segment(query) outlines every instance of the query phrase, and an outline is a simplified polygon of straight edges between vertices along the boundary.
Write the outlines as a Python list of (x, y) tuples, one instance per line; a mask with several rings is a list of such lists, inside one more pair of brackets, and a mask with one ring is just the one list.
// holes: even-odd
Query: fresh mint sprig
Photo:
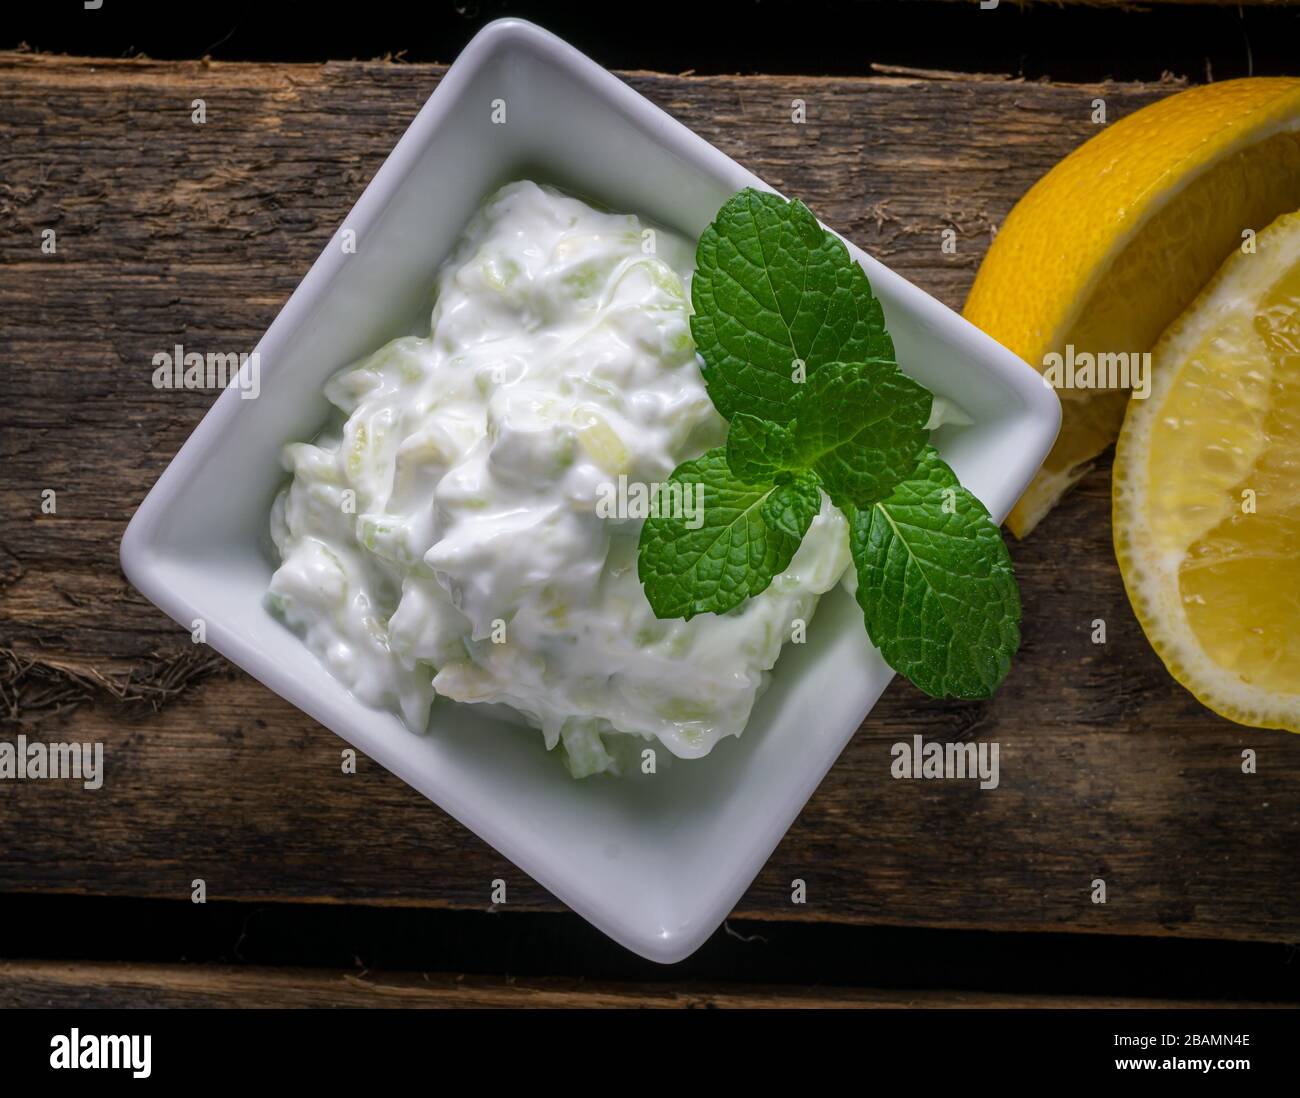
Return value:
[(927, 442), (933, 395), (899, 370), (881, 308), (862, 269), (802, 203), (749, 189), (730, 198), (698, 241), (691, 324), (710, 400), (731, 425), (725, 444), (677, 467), (670, 479), (702, 492), (702, 524), (672, 513), (647, 518), (639, 542), (638, 572), (651, 607), (660, 619), (727, 612), (765, 589), (789, 564), (821, 506), (823, 491), (848, 519), (850, 547), (858, 578), (857, 595), (869, 636), (890, 665), (930, 695), (989, 697), (1005, 676), (1019, 643), (1020, 604), (1010, 559), (996, 523)]

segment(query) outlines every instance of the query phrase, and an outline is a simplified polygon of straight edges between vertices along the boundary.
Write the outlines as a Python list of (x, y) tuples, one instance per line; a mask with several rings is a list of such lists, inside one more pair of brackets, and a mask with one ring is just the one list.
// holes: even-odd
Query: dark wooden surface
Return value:
[[(273, 1008), (674, 1008), (679, 1009), (746, 1008), (1037, 1008), (1181, 1009), (1222, 1006), (1208, 1001), (936, 991), (915, 992), (850, 988), (795, 989), (784, 986), (608, 983), (569, 979), (532, 980), (429, 973), (383, 973), (295, 968), (217, 966), (21, 961), (0, 963), (0, 1007)], [(1241, 1001), (1235, 1007), (1265, 1006)]]
[[(150, 356), (173, 345), (252, 347), (437, 81), (439, 67), (359, 63), (294, 66), (90, 61), (0, 53), (0, 642), (14, 654), (0, 666), (2, 732), (106, 742), (108, 781), (94, 794), (68, 784), (0, 782), (0, 890), (184, 897), (198, 875), (215, 898), (487, 907), (493, 877), (510, 881), (511, 908), (555, 908), (557, 902), (425, 800), (364, 759), (355, 778), (339, 775), (339, 740), (221, 660), (196, 657), (188, 638), (128, 586), (117, 567), (117, 544), (131, 513), (206, 410), (212, 394), (152, 390)], [(988, 704), (936, 703), (897, 681), (878, 705), (737, 909), (748, 917), (1293, 941), (1300, 939), (1300, 737), (1233, 726), (1209, 713), (1168, 678), (1131, 617), (1109, 546), (1109, 475), (1103, 463), (1027, 542), (1012, 545), (1025, 603), (1024, 648), (1004, 689)], [(631, 73), (632, 86), (921, 286), (958, 308), (993, 231), (1029, 184), (1092, 132), (1092, 99), (1105, 96), (1112, 119), (1177, 88), (1177, 84), (1077, 86), (891, 75), (860, 79), (681, 77)], [(1002, 787), (990, 794), (959, 783), (910, 784), (889, 779), (890, 744), (916, 733), (943, 739), (974, 737), (1001, 743)], [(791, 878), (809, 882), (807, 906), (789, 905)], [(789, 123), (791, 98), (808, 101), (808, 125)], [(40, 514), (41, 489), (58, 491), (57, 515)], [(190, 123), (191, 99), (207, 99), (208, 124)], [(58, 254), (40, 253), (41, 229), (57, 230)], [(942, 229), (958, 230), (958, 254), (940, 252)], [(1258, 751), (1258, 774), (1241, 774), (1242, 749)], [(1108, 903), (1090, 902), (1093, 878), (1107, 880)], [(1089, 639), (1096, 618), (1107, 622), (1107, 644)], [(23, 976), (35, 996), (50, 973)]]

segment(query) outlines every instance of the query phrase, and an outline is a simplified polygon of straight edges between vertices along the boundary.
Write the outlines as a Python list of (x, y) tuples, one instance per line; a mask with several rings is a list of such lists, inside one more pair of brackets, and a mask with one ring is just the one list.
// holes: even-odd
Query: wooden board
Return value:
[(593, 982), (571, 979), (515, 979), (439, 973), (393, 973), (283, 968), (31, 961), (0, 962), (0, 1008), (320, 1008), (674, 1008), (678, 1009), (755, 1008), (949, 1009), (954, 1008), (1111, 1009), (1265, 1007), (1273, 1004), (1148, 999), (1106, 996), (1019, 995), (954, 991), (909, 991), (851, 988)]
[[(437, 81), (441, 68), (368, 63), (292, 66), (90, 61), (0, 54), (0, 515), (0, 642), (17, 654), (0, 672), (5, 733), (105, 741), (110, 779), (93, 795), (67, 784), (0, 782), (0, 890), (187, 897), (191, 878), (205, 877), (211, 897), (487, 907), (493, 877), (511, 881), (511, 907), (554, 908), (557, 902), (438, 810), (372, 763), (342, 777), (337, 739), (219, 659), (197, 658), (188, 638), (127, 585), (117, 565), (117, 542), (134, 508), (206, 410), (212, 394), (151, 389), (151, 355), (173, 345), (252, 347)], [(737, 909), (749, 917), (1282, 940), (1300, 939), (1300, 738), (1231, 725), (1205, 710), (1166, 676), (1131, 617), (1109, 546), (1109, 475), (1100, 467), (1028, 541), (1012, 546), (1025, 600), (1024, 648), (1005, 688), (989, 703), (933, 702), (898, 681), (887, 692)], [(950, 306), (959, 307), (992, 233), (1021, 192), (1092, 132), (1092, 100), (1104, 96), (1112, 119), (1176, 89), (1176, 85), (1061, 86), (986, 78), (690, 78), (628, 73), (635, 88)], [(945, 739), (977, 737), (1001, 744), (1002, 787), (988, 794), (965, 784), (891, 781), (889, 745), (914, 733)], [(790, 880), (808, 881), (808, 904), (790, 905)], [(40, 513), (42, 489), (58, 491), (57, 515)], [(789, 122), (793, 98), (808, 102), (807, 125)], [(207, 100), (207, 125), (189, 121), (195, 97)], [(41, 255), (43, 228), (56, 230), (57, 254)], [(1241, 773), (1244, 748), (1258, 752), (1258, 774)], [(1106, 879), (1108, 903), (1091, 902), (1091, 881)], [(957, 230), (957, 254), (941, 252), (941, 231)], [(1107, 643), (1091, 643), (1095, 620), (1106, 621)]]

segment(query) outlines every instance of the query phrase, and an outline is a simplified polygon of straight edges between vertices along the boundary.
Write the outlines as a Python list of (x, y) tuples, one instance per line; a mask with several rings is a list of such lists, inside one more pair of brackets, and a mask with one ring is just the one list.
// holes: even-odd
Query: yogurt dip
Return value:
[(559, 745), (575, 778), (617, 769), (629, 746), (656, 740), (679, 758), (703, 757), (723, 737), (740, 735), (785, 641), (801, 635), (821, 595), (838, 582), (849, 564), (845, 519), (826, 499), (790, 566), (767, 590), (727, 614), (657, 620), (636, 577), (641, 516), (608, 506), (612, 491), (665, 482), (677, 464), (721, 443), (727, 429), (706, 394), (688, 324), (692, 243), (631, 216), (607, 213), (548, 187), (521, 180), (502, 188), (479, 210), (438, 275), (429, 336), (399, 338), (331, 378), (324, 391), (337, 413), (314, 442), (287, 445), (282, 460), (293, 478), (273, 504), (270, 532), (280, 557), (266, 603), (352, 693), (368, 704), (395, 709), (413, 731), (425, 732), (433, 700), (505, 704), (542, 731), (548, 750)]

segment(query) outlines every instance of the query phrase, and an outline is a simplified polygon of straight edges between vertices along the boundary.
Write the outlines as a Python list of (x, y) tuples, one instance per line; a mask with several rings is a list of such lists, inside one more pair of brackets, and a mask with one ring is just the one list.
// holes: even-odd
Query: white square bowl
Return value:
[[(840, 588), (823, 599), (805, 645), (787, 649), (742, 738), (722, 742), (707, 759), (664, 766), (654, 779), (573, 781), (533, 734), (472, 707), (439, 701), (426, 736), (411, 734), (396, 717), (356, 701), (261, 604), (275, 563), (268, 533), (271, 501), (284, 476), (278, 457), (283, 443), (311, 438), (328, 415), (321, 388), (331, 373), (400, 333), (427, 331), (430, 288), (439, 265), (483, 198), (507, 180), (532, 176), (696, 238), (731, 194), (761, 181), (562, 41), (526, 22), (503, 19), (484, 28), (451, 67), (340, 227), (356, 231), (355, 255), (331, 241), (260, 341), (261, 395), (252, 401), (226, 389), (143, 501), (124, 534), (120, 561), (132, 584), (186, 629), (202, 617), (210, 646), (434, 801), (605, 933), (642, 956), (670, 964), (689, 955), (717, 928), (749, 885), (893, 675), (866, 638), (858, 607)], [(1057, 398), (1024, 363), (934, 299), (850, 245), (880, 297), (902, 367), (936, 393), (952, 397), (974, 417), (974, 425), (940, 431), (935, 440), (962, 480), (1001, 520), (1055, 440), (1060, 414)], [(506, 102), (506, 124), (492, 123), (494, 100)]]

